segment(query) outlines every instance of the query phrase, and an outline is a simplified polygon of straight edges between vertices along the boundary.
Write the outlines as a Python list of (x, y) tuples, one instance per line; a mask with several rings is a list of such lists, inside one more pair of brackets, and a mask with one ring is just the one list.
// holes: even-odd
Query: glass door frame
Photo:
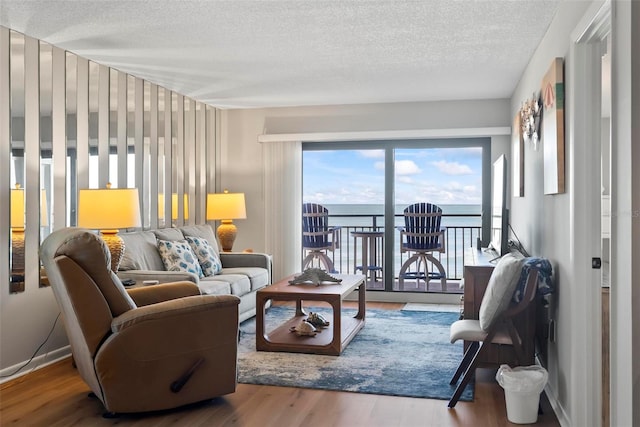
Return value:
[(394, 240), (396, 236), (395, 227), (395, 166), (394, 149), (401, 149), (470, 148), (475, 147), (482, 149), (482, 201), (481, 205), (482, 217), (482, 241), (487, 243), (490, 239), (491, 180), (491, 137), (472, 137), (470, 138), (401, 139), (390, 140), (333, 141), (329, 143), (317, 142), (302, 142), (302, 151), (374, 150), (384, 150), (385, 154), (384, 213), (384, 227), (385, 231), (384, 240), (384, 292), (394, 292), (395, 272), (393, 266), (395, 254)]

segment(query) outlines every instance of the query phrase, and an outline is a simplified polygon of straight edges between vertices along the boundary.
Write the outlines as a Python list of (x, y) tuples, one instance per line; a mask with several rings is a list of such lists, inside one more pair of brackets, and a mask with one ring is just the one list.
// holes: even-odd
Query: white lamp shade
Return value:
[[(25, 228), (25, 203), (24, 188), (15, 188), (11, 190), (11, 228)], [(48, 215), (46, 191), (47, 190), (41, 189), (40, 210), (40, 226), (44, 227), (48, 226)]]
[[(172, 220), (176, 220), (178, 217), (178, 194), (173, 192), (171, 199), (171, 216)], [(164, 219), (164, 215), (165, 201), (164, 194), (160, 193), (162, 194), (158, 194), (158, 218), (162, 220)], [(183, 205), (183, 219), (189, 219), (188, 194), (184, 194)]]
[(207, 194), (207, 220), (225, 220), (242, 219), (246, 218), (246, 210), (244, 193), (216, 193), (216, 194)]
[(115, 189), (106, 188), (102, 189), (85, 189), (79, 190), (78, 199), (78, 226), (84, 228), (100, 230), (108, 230), (121, 229), (141, 226), (141, 217), (139, 204), (138, 191), (136, 188), (128, 189)]
[(11, 228), (25, 228), (25, 210), (24, 189), (20, 188), (18, 189), (11, 189)]

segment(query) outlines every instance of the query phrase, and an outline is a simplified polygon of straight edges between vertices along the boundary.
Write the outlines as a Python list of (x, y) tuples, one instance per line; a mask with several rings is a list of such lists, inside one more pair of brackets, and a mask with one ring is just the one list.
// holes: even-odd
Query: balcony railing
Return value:
[[(446, 228), (445, 239), (445, 253), (433, 253), (445, 269), (448, 286), (457, 285), (463, 276), (464, 258), (465, 249), (475, 247), (477, 238), (481, 236), (481, 227), (477, 225), (459, 225), (464, 223), (473, 224), (479, 223), (480, 215), (458, 214), (444, 214), (442, 222)], [(352, 236), (352, 232), (363, 231), (377, 231), (384, 232), (384, 217), (380, 215), (369, 215), (363, 214), (345, 215), (329, 215), (330, 226), (340, 226), (340, 248), (333, 253), (328, 253), (329, 258), (333, 261), (335, 270), (344, 274), (362, 273), (360, 267), (362, 263), (362, 242)], [(400, 232), (394, 229), (393, 236), (394, 257), (393, 262), (394, 290), (404, 290), (397, 289), (398, 281), (398, 273), (403, 263), (409, 255), (400, 252)], [(385, 251), (384, 238), (377, 238), (372, 245), (368, 258), (372, 260), (368, 265), (374, 265), (378, 267), (384, 267)], [(381, 269), (375, 271), (375, 280), (380, 282), (376, 284), (372, 280), (367, 284), (368, 289), (384, 290), (384, 283)], [(402, 226), (404, 222), (403, 215), (396, 215), (395, 220), (396, 226)], [(433, 288), (440, 290), (439, 280), (433, 280)], [(368, 225), (346, 225), (355, 223)], [(446, 225), (453, 222), (457, 225)]]

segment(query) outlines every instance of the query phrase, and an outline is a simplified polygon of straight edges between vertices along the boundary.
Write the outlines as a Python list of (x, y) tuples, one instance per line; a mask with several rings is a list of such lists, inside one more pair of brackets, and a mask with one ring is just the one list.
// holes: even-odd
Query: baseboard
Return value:
[(560, 403), (557, 397), (555, 390), (550, 387), (548, 382), (544, 390), (548, 400), (559, 422), (562, 427), (568, 427), (572, 425), (564, 409)]
[[(70, 356), (71, 354), (70, 346), (68, 344), (67, 346), (51, 351), (45, 354), (34, 357), (27, 365), (20, 369), (20, 371), (14, 374), (12, 374), (27, 362), (25, 361), (0, 370), (0, 385), (10, 381), (59, 361)], [(5, 375), (10, 375), (6, 377)]]

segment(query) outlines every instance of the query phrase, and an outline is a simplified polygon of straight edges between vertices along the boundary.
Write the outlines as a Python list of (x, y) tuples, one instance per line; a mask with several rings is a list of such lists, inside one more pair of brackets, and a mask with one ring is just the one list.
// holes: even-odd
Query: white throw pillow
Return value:
[(524, 259), (510, 253), (503, 256), (498, 262), (490, 277), (488, 285), (480, 305), (479, 316), (480, 327), (485, 331), (489, 329), (495, 321), (508, 307), (517, 286), (521, 271)]
[(167, 271), (183, 271), (195, 274), (200, 278), (204, 276), (200, 265), (197, 258), (192, 249), (190, 244), (185, 240), (172, 241), (166, 240), (157, 240), (157, 246), (164, 265)]
[(213, 247), (206, 239), (198, 237), (189, 236), (185, 236), (197, 258), (202, 269), (204, 276), (212, 276), (218, 274), (222, 271), (222, 264)]

